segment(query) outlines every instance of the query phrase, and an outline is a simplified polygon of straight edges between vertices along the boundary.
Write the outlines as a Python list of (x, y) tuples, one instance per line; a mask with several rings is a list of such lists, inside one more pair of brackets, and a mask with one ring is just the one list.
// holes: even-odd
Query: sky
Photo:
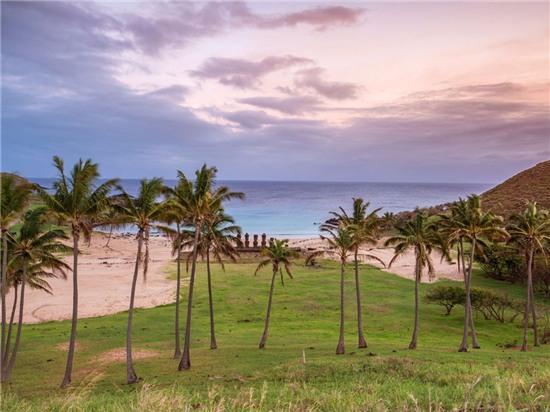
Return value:
[(52, 155), (60, 155), (67, 164), (86, 157), (99, 163), (102, 176), (134, 178), (158, 176), (174, 179), (177, 169), (189, 173), (205, 163), (217, 166), (221, 179), (272, 180), (467, 182), (497, 182), (550, 157), (550, 108), (549, 3), (407, 2), (318, 2), (87, 2), (1, 1), (2, 104), (1, 109), (1, 169), (32, 177), (53, 177)]

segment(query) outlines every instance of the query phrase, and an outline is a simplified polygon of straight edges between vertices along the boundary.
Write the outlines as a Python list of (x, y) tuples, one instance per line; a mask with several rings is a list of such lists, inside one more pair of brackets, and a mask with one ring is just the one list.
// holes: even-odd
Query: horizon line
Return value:
[[(233, 178), (225, 179), (215, 179), (219, 182), (248, 182), (283, 183), (371, 183), (382, 184), (386, 183), (415, 184), (468, 184), (491, 185), (501, 184), (503, 182), (478, 182), (456, 181), (400, 181), (378, 180), (369, 180), (371, 181), (363, 180), (289, 180), (281, 179), (283, 180), (267, 179), (237, 179)], [(134, 180), (138, 181), (149, 177), (115, 177), (116, 179), (125, 180)], [(24, 177), (29, 180), (36, 179), (56, 179), (56, 177), (38, 177)], [(172, 178), (160, 177), (166, 181), (174, 181), (178, 178)], [(98, 180), (106, 180), (111, 179), (114, 177), (99, 177)]]

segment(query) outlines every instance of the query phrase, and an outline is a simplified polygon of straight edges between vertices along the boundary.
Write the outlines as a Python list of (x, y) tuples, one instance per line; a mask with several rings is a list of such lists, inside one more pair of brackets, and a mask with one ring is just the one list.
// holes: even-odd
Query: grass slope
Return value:
[[(270, 279), (269, 268), (254, 278), (255, 263), (227, 264), (225, 273), (215, 266), (214, 279), (218, 350), (210, 351), (207, 296), (204, 266), (199, 266), (193, 319), (192, 370), (177, 373), (177, 361), (173, 360), (173, 305), (137, 310), (135, 316), (135, 350), (150, 356), (136, 360), (136, 369), (144, 382), (134, 386), (125, 385), (124, 356), (118, 362), (111, 357), (113, 348), (124, 348), (126, 313), (80, 321), (73, 389), (65, 392), (57, 388), (63, 374), (66, 344), (70, 322), (52, 322), (24, 327), (21, 349), (11, 384), (4, 386), (2, 410), (153, 410), (157, 411), (194, 409), (209, 410), (365, 410), (425, 409), (482, 408), (543, 410), (549, 401), (550, 373), (550, 348), (546, 345), (524, 354), (514, 349), (503, 349), (501, 345), (521, 340), (520, 325), (476, 319), (482, 349), (465, 353), (457, 353), (462, 331), (462, 308), (455, 308), (451, 316), (444, 316), (440, 306), (422, 304), (419, 350), (406, 350), (413, 322), (413, 282), (366, 266), (361, 267), (362, 290), (365, 302), (365, 321), (368, 350), (357, 350), (353, 279), (352, 267), (348, 268), (346, 288), (346, 356), (333, 355), (338, 335), (338, 265), (333, 262), (322, 262), (322, 268), (294, 267), (295, 279), (276, 284), (270, 333), (266, 350), (256, 349), (262, 330)], [(515, 286), (477, 277), (473, 285), (520, 297), (523, 291)], [(434, 285), (421, 285), (423, 294)]]
[(525, 209), (525, 203), (528, 201), (537, 201), (543, 208), (550, 209), (550, 160), (538, 164), (517, 174), (491, 189), (481, 195), (484, 208), (491, 210), (497, 214), (508, 215), (520, 212)]

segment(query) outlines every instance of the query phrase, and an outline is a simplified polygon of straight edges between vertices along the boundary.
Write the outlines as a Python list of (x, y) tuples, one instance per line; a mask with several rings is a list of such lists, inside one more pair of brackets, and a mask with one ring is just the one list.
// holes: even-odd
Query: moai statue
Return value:
[(245, 240), (245, 248), (249, 248), (250, 246), (249, 238), (249, 234), (247, 233), (246, 232), (244, 236)]
[(266, 245), (266, 235), (264, 232), (261, 236), (261, 245), (262, 247), (266, 247), (267, 243)]
[(253, 236), (253, 247), (256, 248), (258, 247), (258, 236), (259, 235), (255, 234)]
[(271, 247), (274, 243), (274, 239), (272, 236), (269, 240), (269, 244)]
[(236, 237), (237, 239), (236, 238), (237, 247), (242, 247), (243, 243), (242, 242), (242, 235), (239, 231)]

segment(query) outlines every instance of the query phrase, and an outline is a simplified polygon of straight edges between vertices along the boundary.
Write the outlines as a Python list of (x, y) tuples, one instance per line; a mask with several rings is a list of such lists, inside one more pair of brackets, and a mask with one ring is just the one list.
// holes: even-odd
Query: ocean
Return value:
[[(432, 206), (452, 201), (470, 194), (480, 194), (494, 185), (490, 184), (442, 183), (401, 183), (357, 182), (294, 182), (272, 181), (221, 181), (217, 183), (229, 186), (232, 190), (244, 192), (247, 198), (243, 201), (235, 200), (228, 203), (226, 210), (243, 229), (243, 233), (256, 234), (264, 233), (277, 237), (290, 237), (313, 236), (318, 235), (318, 224), (330, 216), (328, 212), (342, 206), (348, 211), (351, 207), (353, 197), (361, 197), (370, 203), (372, 209), (382, 207), (381, 213), (411, 210), (417, 207)], [(139, 186), (139, 179), (122, 179), (121, 184), (129, 194), (135, 194)], [(51, 187), (52, 179), (37, 179), (29, 179), (47, 188)], [(170, 186), (175, 186), (175, 180), (166, 179), (165, 183)]]

